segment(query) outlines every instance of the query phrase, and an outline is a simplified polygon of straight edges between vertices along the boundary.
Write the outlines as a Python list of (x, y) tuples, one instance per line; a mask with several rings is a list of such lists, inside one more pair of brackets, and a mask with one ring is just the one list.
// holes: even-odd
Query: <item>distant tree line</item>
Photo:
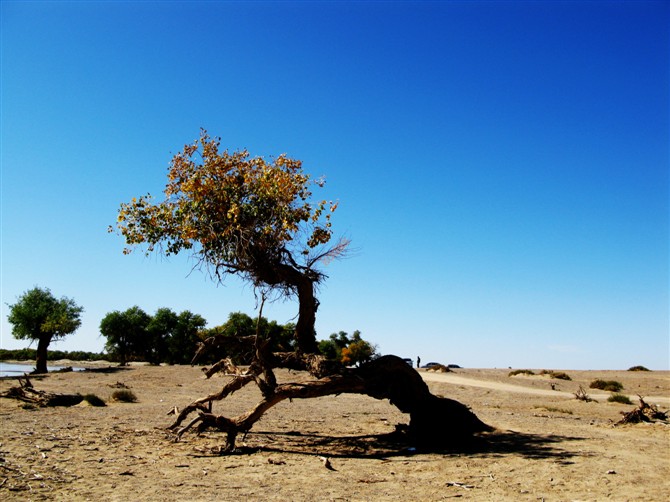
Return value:
[[(110, 354), (81, 351), (71, 351), (49, 350), (47, 354), (47, 359), (51, 361), (66, 359), (74, 361), (95, 361), (99, 360), (114, 361)], [(19, 361), (35, 360), (37, 355), (37, 349), (29, 348), (23, 348), (21, 349), (0, 349), (0, 361), (14, 360)]]
[[(136, 306), (123, 311), (109, 312), (101, 321), (100, 332), (107, 339), (105, 350), (117, 361), (122, 364), (132, 361), (146, 361), (152, 364), (166, 363), (171, 364), (190, 364), (199, 343), (210, 337), (219, 336), (230, 341), (218, 345), (218, 352), (205, 355), (198, 363), (211, 364), (227, 356), (237, 365), (248, 365), (253, 359), (253, 347), (239, 341), (244, 338), (258, 335), (270, 343), (269, 350), (273, 352), (287, 352), (295, 350), (295, 323), (280, 324), (262, 317), (258, 319), (241, 312), (230, 313), (227, 321), (222, 325), (207, 329), (205, 319), (188, 311), (177, 314), (168, 308), (161, 308), (152, 316)], [(357, 365), (377, 357), (376, 347), (362, 339), (358, 330), (351, 337), (342, 331), (319, 343), (319, 349), (324, 356), (348, 365)]]
[[(223, 337), (226, 342), (218, 345), (218, 352), (206, 355), (199, 363), (210, 364), (228, 356), (237, 365), (248, 365), (253, 359), (253, 348), (239, 340), (256, 335), (270, 342), (269, 350), (273, 352), (290, 352), (297, 349), (295, 338), (296, 325), (292, 323), (282, 325), (264, 318), (253, 318), (241, 312), (231, 313), (224, 324), (207, 330), (205, 318), (187, 310), (178, 314), (168, 308), (160, 308), (151, 316), (136, 305), (124, 311), (113, 311), (105, 315), (100, 324), (100, 334), (106, 338), (104, 354), (79, 351), (46, 351), (51, 341), (60, 339), (74, 332), (80, 326), (83, 309), (68, 297), (57, 298), (46, 288), (34, 287), (23, 294), (10, 308), (8, 320), (13, 326), (14, 337), (38, 342), (38, 347), (15, 350), (0, 349), (0, 360), (37, 360), (37, 373), (47, 372), (46, 360), (70, 359), (75, 361), (108, 360), (124, 365), (132, 361), (144, 361), (154, 364), (190, 364), (199, 344), (210, 337)], [(318, 343), (318, 350), (328, 358), (350, 366), (359, 365), (377, 357), (377, 347), (362, 339), (359, 330), (350, 335), (341, 331)]]
[(144, 361), (154, 364), (164, 363), (173, 364), (184, 364), (189, 363), (197, 344), (200, 340), (200, 331), (206, 326), (206, 321), (202, 316), (186, 311), (178, 314), (167, 308), (159, 308), (152, 317), (138, 306), (134, 306), (124, 311), (114, 311), (105, 315), (100, 324), (100, 332), (107, 340), (104, 348), (115, 360), (124, 365), (131, 361)]

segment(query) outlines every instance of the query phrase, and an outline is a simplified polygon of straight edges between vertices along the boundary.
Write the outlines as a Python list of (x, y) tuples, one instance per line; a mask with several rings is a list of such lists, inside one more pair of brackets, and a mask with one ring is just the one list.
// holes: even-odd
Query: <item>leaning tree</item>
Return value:
[[(156, 202), (149, 194), (120, 205), (117, 227), (129, 246), (124, 252), (141, 245), (147, 253), (157, 252), (170, 255), (186, 251), (194, 257), (197, 265), (210, 274), (215, 281), (221, 281), (231, 273), (251, 283), (262, 299), (261, 309), (266, 298), (298, 298), (298, 312), (292, 352), (271, 352), (269, 341), (260, 335), (241, 337), (254, 351), (253, 362), (244, 370), (225, 358), (205, 372), (208, 377), (218, 372), (235, 375), (219, 392), (199, 399), (182, 409), (171, 428), (180, 436), (193, 426), (199, 431), (212, 427), (227, 433), (226, 449), (233, 450), (238, 433), (248, 431), (267, 410), (284, 399), (307, 398), (344, 393), (358, 393), (389, 400), (403, 412), (410, 414), (409, 437), (416, 444), (458, 440), (489, 428), (461, 403), (432, 395), (420, 375), (397, 356), (383, 356), (357, 368), (346, 368), (319, 355), (314, 327), (318, 305), (315, 288), (326, 278), (319, 266), (346, 253), (349, 242), (345, 239), (333, 239), (331, 217), (338, 203), (324, 200), (312, 202), (312, 189), (323, 187), (323, 180), (313, 180), (303, 171), (301, 161), (281, 155), (271, 161), (252, 156), (245, 150), (232, 153), (220, 150), (220, 139), (211, 137), (203, 130), (198, 140), (185, 146), (170, 162), (164, 200)], [(262, 394), (262, 400), (247, 413), (231, 418), (212, 413), (212, 405), (251, 382), (256, 383)], [(306, 383), (278, 383), (273, 370), (281, 367), (309, 371), (316, 379)], [(195, 357), (224, 343), (229, 343), (229, 338), (211, 337), (200, 345)], [(180, 426), (191, 414), (195, 414), (186, 425)]]

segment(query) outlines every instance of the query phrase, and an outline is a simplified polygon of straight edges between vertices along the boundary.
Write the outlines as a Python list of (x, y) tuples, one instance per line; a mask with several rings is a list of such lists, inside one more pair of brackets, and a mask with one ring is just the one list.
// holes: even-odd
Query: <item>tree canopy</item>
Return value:
[(119, 359), (120, 363), (124, 365), (136, 355), (144, 359), (143, 346), (148, 345), (145, 339), (147, 336), (147, 328), (152, 318), (143, 310), (139, 306), (134, 306), (124, 311), (114, 311), (105, 315), (100, 324), (100, 333), (107, 339), (105, 348), (110, 354)]
[(48, 288), (35, 287), (21, 294), (16, 303), (9, 306), (10, 312), (7, 319), (12, 326), (12, 333), (15, 338), (22, 339), (36, 340), (38, 343), (35, 373), (47, 373), (47, 349), (52, 340), (57, 340), (75, 332), (81, 324), (81, 315), (84, 309), (76, 304), (74, 300), (66, 297), (57, 299)]
[(156, 203), (151, 195), (145, 195), (122, 204), (118, 214), (117, 227), (129, 246), (124, 252), (129, 253), (134, 246), (145, 245), (147, 254), (157, 250), (167, 255), (188, 251), (196, 257), (198, 265), (206, 268), (220, 282), (226, 274), (235, 274), (252, 283), (254, 287), (299, 299), (300, 308), (295, 335), (299, 349), (305, 352), (317, 352), (314, 325), (318, 302), (314, 295), (314, 286), (325, 278), (315, 265), (325, 259), (341, 256), (349, 243), (343, 239), (332, 245), (331, 215), (338, 203), (324, 200), (311, 202), (312, 188), (324, 186), (324, 180), (313, 180), (303, 171), (301, 161), (281, 155), (270, 162), (260, 157), (253, 157), (245, 150), (232, 153), (220, 150), (220, 139), (211, 138), (203, 129), (198, 140), (185, 146), (170, 162), (164, 200)]
[[(244, 337), (237, 330), (235, 337), (242, 348), (241, 358), (251, 355), (251, 361), (246, 369), (239, 368), (230, 357), (224, 357), (204, 372), (207, 377), (222, 371), (234, 376), (219, 392), (194, 401), (179, 412), (171, 428), (176, 429), (192, 412), (199, 414), (177, 432), (177, 437), (196, 425), (199, 432), (211, 426), (227, 433), (226, 451), (233, 451), (238, 433), (248, 432), (267, 410), (285, 399), (318, 397), (346, 392), (362, 393), (378, 399), (387, 398), (411, 419), (408, 430), (414, 439), (434, 441), (435, 434), (444, 435), (443, 415), (450, 415), (459, 425), (449, 435), (488, 430), (486, 426), (462, 404), (432, 395), (420, 375), (395, 355), (377, 358), (355, 368), (348, 368), (319, 354), (314, 326), (319, 304), (314, 289), (326, 276), (316, 266), (326, 260), (339, 257), (346, 252), (348, 241), (342, 239), (332, 244), (331, 216), (338, 204), (324, 200), (311, 202), (313, 187), (323, 187), (323, 180), (312, 181), (303, 171), (301, 162), (282, 155), (269, 162), (259, 157), (252, 158), (246, 150), (239, 152), (220, 151), (220, 139), (211, 139), (203, 129), (199, 139), (174, 156), (169, 167), (164, 201), (155, 202), (149, 194), (122, 204), (118, 214), (117, 227), (130, 247), (145, 246), (147, 254), (155, 251), (170, 255), (186, 251), (219, 282), (228, 274), (235, 274), (250, 282), (261, 297), (259, 319), (265, 301), (272, 293), (298, 299), (299, 307), (292, 352), (279, 351), (272, 343), (280, 338), (281, 332), (266, 338), (259, 321), (255, 335)], [(235, 418), (212, 414), (212, 402), (222, 399), (252, 382), (258, 386), (263, 399), (251, 410)], [(373, 357), (373, 347), (357, 338), (339, 351), (346, 364), (359, 364)], [(279, 384), (273, 370), (278, 367), (309, 371), (318, 381)], [(196, 359), (210, 351), (227, 347), (231, 338), (224, 329), (199, 343)], [(248, 320), (238, 319), (240, 326), (248, 327)]]
[(132, 360), (142, 360), (154, 364), (165, 362), (173, 364), (184, 364), (190, 362), (199, 341), (199, 332), (206, 324), (205, 318), (187, 311), (177, 314), (168, 308), (159, 308), (152, 317), (138, 306), (134, 306), (124, 311), (113, 311), (105, 315), (100, 324), (100, 333), (107, 339), (105, 350), (123, 365)]
[(291, 323), (282, 325), (274, 321), (268, 321), (266, 317), (253, 318), (243, 312), (234, 312), (229, 314), (228, 320), (224, 324), (202, 332), (202, 338), (214, 337), (218, 339), (216, 354), (209, 354), (210, 359), (214, 355), (213, 363), (224, 357), (228, 357), (236, 364), (251, 364), (255, 351), (253, 344), (239, 342), (257, 336), (267, 342), (267, 349), (271, 352), (287, 352), (294, 348), (293, 334), (296, 326)]
[(329, 359), (340, 362), (346, 366), (359, 365), (379, 357), (376, 346), (361, 338), (361, 332), (357, 330), (351, 336), (346, 332), (332, 333), (328, 339), (319, 341), (318, 346), (321, 353)]

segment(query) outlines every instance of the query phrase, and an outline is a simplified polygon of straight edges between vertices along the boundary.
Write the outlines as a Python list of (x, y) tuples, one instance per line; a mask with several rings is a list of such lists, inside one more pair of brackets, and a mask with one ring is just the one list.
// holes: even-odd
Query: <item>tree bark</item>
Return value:
[(38, 344), (36, 354), (36, 367), (34, 373), (39, 374), (46, 373), (48, 372), (47, 365), (47, 349), (49, 345), (51, 340), (51, 336), (46, 336), (42, 335), (38, 340)]
[(318, 353), (318, 348), (314, 328), (318, 303), (314, 293), (314, 286), (323, 276), (317, 272), (309, 269), (301, 269), (296, 265), (284, 263), (273, 263), (260, 260), (254, 271), (254, 275), (259, 281), (271, 286), (278, 286), (287, 287), (293, 292), (297, 292), (299, 304), (299, 311), (294, 336), (298, 350), (305, 354), (313, 354)]

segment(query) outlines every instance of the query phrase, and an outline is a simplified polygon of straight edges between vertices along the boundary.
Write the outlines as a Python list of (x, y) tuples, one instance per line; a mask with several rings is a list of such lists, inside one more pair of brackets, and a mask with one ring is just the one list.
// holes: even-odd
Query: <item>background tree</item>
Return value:
[(293, 336), (295, 329), (295, 324), (280, 325), (275, 321), (269, 321), (264, 317), (260, 317), (260, 328), (258, 324), (259, 318), (253, 318), (243, 312), (236, 312), (229, 314), (228, 320), (222, 325), (205, 331), (202, 337), (218, 337), (215, 359), (217, 360), (228, 356), (236, 364), (250, 364), (254, 356), (255, 350), (253, 344), (244, 341), (259, 335), (264, 340), (268, 341), (268, 351), (273, 352), (285, 352), (293, 349)]
[(320, 353), (331, 360), (339, 361), (346, 366), (357, 365), (370, 361), (378, 356), (377, 350), (376, 346), (362, 339), (360, 331), (356, 330), (351, 337), (346, 332), (342, 331), (330, 335), (329, 339), (319, 341), (318, 345)]
[(115, 311), (107, 314), (101, 321), (100, 332), (107, 340), (104, 348), (119, 361), (121, 365), (125, 365), (131, 360), (145, 359), (147, 354), (152, 352), (148, 338), (147, 328), (152, 318), (138, 306), (134, 306), (123, 312)]
[(9, 306), (10, 312), (7, 319), (12, 326), (12, 333), (15, 338), (34, 340), (38, 341), (35, 373), (47, 373), (47, 349), (52, 340), (58, 340), (76, 331), (81, 323), (80, 316), (84, 309), (76, 304), (73, 299), (65, 297), (59, 299), (55, 298), (49, 289), (36, 287), (23, 293), (15, 304)]
[(312, 186), (323, 186), (323, 181), (314, 182), (302, 170), (302, 162), (281, 155), (269, 163), (261, 157), (251, 158), (246, 150), (233, 153), (219, 151), (220, 140), (211, 138), (203, 130), (200, 138), (173, 157), (169, 168), (164, 200), (155, 204), (150, 194), (121, 205), (117, 226), (129, 246), (145, 244), (147, 254), (157, 249), (167, 255), (188, 251), (220, 282), (226, 274), (237, 274), (261, 290), (299, 299), (299, 310), (295, 333), (297, 348), (304, 353), (316, 353), (317, 349), (314, 325), (318, 302), (315, 296), (315, 288), (326, 276), (316, 267), (322, 261), (343, 255), (349, 242), (342, 240), (328, 247), (332, 235), (330, 217), (338, 204), (322, 200), (316, 203), (310, 202)]
[(121, 365), (125, 365), (129, 359), (130, 353), (130, 345), (126, 321), (123, 313), (117, 310), (106, 314), (101, 321), (99, 329), (101, 335), (106, 338), (105, 351), (115, 360), (119, 361)]
[(186, 310), (180, 313), (176, 318), (176, 322), (167, 341), (167, 357), (165, 361), (171, 364), (186, 364), (190, 363), (197, 349), (197, 345), (201, 340), (200, 334), (207, 324), (205, 319), (199, 315)]
[(169, 352), (169, 341), (173, 335), (178, 322), (178, 315), (169, 308), (159, 308), (150, 319), (147, 325), (144, 345), (143, 352), (146, 361), (152, 364), (158, 364), (167, 360)]
[(178, 315), (169, 308), (159, 308), (152, 317), (136, 305), (122, 312), (116, 311), (108, 313), (101, 321), (100, 332), (107, 340), (105, 347), (108, 352), (123, 365), (132, 360), (140, 360), (155, 364), (166, 362), (172, 364), (184, 364), (190, 362), (201, 340), (199, 334), (206, 324), (205, 318), (186, 310)]
[(341, 361), (342, 357), (342, 350), (351, 343), (348, 333), (341, 331), (340, 332), (331, 334), (327, 340), (322, 340), (318, 342), (318, 348), (321, 354), (322, 354), (329, 359), (335, 361)]
[(341, 350), (341, 362), (346, 366), (354, 365), (359, 366), (370, 361), (378, 356), (376, 347), (372, 344), (362, 339), (360, 335), (360, 331), (355, 331), (349, 344)]

